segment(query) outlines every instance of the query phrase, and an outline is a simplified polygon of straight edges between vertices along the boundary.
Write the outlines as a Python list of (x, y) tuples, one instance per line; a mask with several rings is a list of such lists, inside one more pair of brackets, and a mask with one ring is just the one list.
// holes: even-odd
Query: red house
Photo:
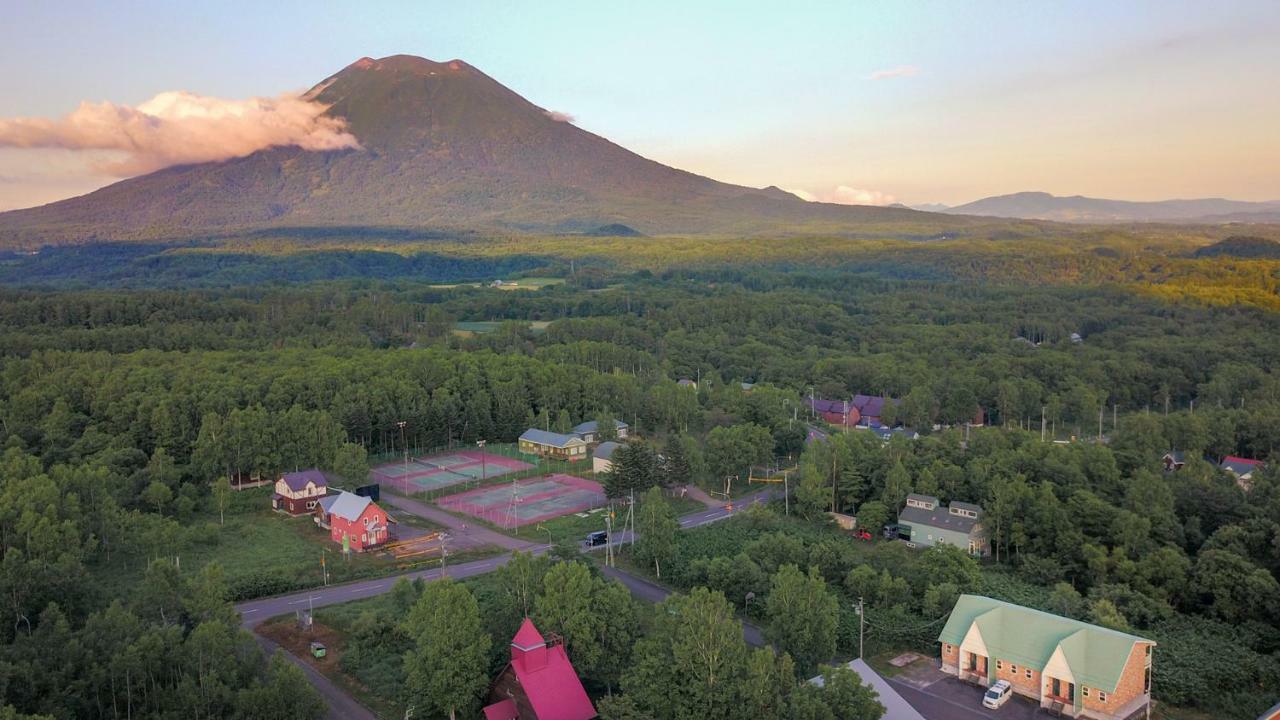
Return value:
[(846, 400), (829, 400), (810, 397), (809, 403), (812, 410), (819, 415), (828, 423), (835, 426), (852, 427), (858, 424), (861, 418), (858, 408)]
[(330, 530), (331, 540), (342, 545), (344, 549), (359, 552), (384, 544), (391, 539), (390, 523), (396, 522), (369, 498), (344, 491), (320, 500), (316, 508), (315, 523)]
[(597, 714), (568, 658), (563, 645), (554, 639), (548, 643), (527, 617), (511, 642), (511, 661), (495, 682), (490, 692), (489, 703), (484, 709), (485, 720), (589, 720)]

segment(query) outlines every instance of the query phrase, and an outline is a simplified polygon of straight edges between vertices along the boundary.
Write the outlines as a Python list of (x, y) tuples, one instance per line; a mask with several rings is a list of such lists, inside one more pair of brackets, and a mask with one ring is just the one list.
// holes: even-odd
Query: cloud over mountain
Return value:
[(845, 185), (841, 185), (829, 190), (813, 192), (796, 189), (789, 189), (788, 191), (806, 201), (850, 205), (888, 206), (897, 202), (897, 197), (880, 191), (856, 188)]
[(333, 150), (359, 147), (356, 137), (347, 131), (343, 119), (325, 115), (327, 105), (289, 93), (278, 97), (230, 100), (175, 91), (162, 93), (135, 107), (107, 102), (97, 103), (85, 102), (61, 119), (31, 118), (0, 119), (0, 147), (33, 148), (55, 148), (90, 151), (112, 151), (110, 160), (96, 162), (99, 170), (119, 177), (136, 175), (175, 165), (225, 160), (274, 146), (297, 146), (306, 150)]

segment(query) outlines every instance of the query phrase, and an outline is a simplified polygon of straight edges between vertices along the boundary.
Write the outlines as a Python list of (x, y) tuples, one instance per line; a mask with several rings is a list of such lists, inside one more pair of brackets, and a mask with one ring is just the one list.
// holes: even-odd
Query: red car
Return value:
[(858, 540), (868, 541), (872, 540), (872, 534), (868, 531), (864, 529), (860, 529), (855, 531), (854, 535)]

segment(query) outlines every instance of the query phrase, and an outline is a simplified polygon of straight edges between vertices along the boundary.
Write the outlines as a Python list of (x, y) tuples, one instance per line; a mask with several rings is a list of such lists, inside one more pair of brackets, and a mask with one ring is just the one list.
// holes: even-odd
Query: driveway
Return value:
[(982, 705), (982, 697), (986, 689), (969, 684), (939, 671), (941, 677), (923, 686), (919, 683), (897, 678), (887, 679), (904, 699), (929, 720), (1036, 720), (1054, 717), (1032, 701), (1014, 694), (1006, 704), (998, 710), (985, 709)]

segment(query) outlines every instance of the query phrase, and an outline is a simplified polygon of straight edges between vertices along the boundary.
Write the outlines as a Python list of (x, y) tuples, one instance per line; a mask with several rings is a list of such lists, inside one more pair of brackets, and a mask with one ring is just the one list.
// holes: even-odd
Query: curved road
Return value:
[[(405, 573), (369, 580), (317, 588), (307, 591), (239, 603), (235, 607), (241, 614), (242, 626), (251, 631), (260, 623), (275, 616), (368, 598), (387, 593), (399, 578), (434, 580), (444, 575), (459, 579), (492, 572), (510, 560), (511, 553), (446, 567)], [(388, 493), (385, 498), (388, 503), (404, 511), (443, 525), (485, 544), (542, 554), (550, 548), (548, 544), (535, 544), (508, 536), (481, 526), (464, 525), (459, 518), (415, 500)], [(322, 696), (329, 708), (328, 720), (378, 720), (374, 714), (308, 663), (255, 632), (259, 644), (269, 653), (281, 648), (286, 658), (302, 669), (308, 680)], [(730, 517), (734, 512), (751, 504), (767, 501), (774, 494), (770, 489), (737, 499), (730, 510), (727, 505), (680, 516), (679, 521), (681, 529), (693, 528)], [(622, 582), (636, 598), (650, 602), (659, 602), (672, 592), (663, 587), (614, 567), (604, 567), (603, 573)], [(765, 642), (759, 628), (743, 621), (744, 639), (753, 646), (763, 646)], [(628, 533), (618, 535), (612, 542), (616, 547), (632, 539)]]

